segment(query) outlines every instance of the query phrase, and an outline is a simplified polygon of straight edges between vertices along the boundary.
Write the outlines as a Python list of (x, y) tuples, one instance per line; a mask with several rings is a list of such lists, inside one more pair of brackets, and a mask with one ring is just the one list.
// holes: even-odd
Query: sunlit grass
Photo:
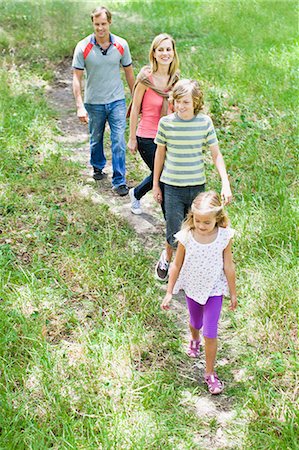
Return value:
[[(107, 207), (96, 205), (80, 196), (80, 168), (65, 157), (68, 150), (54, 143), (55, 121), (45, 102), (44, 91), (56, 62), (71, 55), (76, 42), (91, 31), (89, 13), (96, 2), (6, 2), (0, 4), (1, 23), (0, 38), (2, 61), (0, 91), (0, 141), (1, 149), (0, 182), (1, 233), (0, 264), (2, 269), (0, 327), (1, 387), (0, 446), (6, 449), (75, 448), (117, 448), (151, 449), (196, 448), (196, 438), (208, 431), (214, 436), (217, 430), (217, 419), (206, 421), (196, 417), (185, 396), (202, 395), (205, 389), (183, 374), (190, 369), (182, 352), (181, 341), (175, 321), (160, 312), (158, 302), (161, 291), (152, 280), (152, 268), (158, 253), (155, 248), (144, 249), (126, 223), (112, 215)], [(202, 83), (208, 108), (214, 120), (233, 185), (235, 201), (229, 210), (233, 226), (237, 229), (234, 252), (237, 265), (240, 309), (233, 315), (224, 310), (224, 318), (231, 328), (221, 331), (220, 358), (231, 358), (219, 371), (226, 381), (226, 391), (243, 421), (229, 424), (230, 435), (241, 436), (239, 448), (296, 449), (298, 415), (295, 408), (298, 366), (296, 361), (297, 317), (297, 238), (296, 234), (297, 202), (296, 168), (298, 161), (295, 151), (297, 97), (295, 71), (297, 55), (295, 42), (297, 5), (294, 1), (230, 2), (122, 2), (106, 4), (114, 13), (113, 31), (129, 41), (136, 71), (147, 62), (149, 45), (154, 35), (165, 31), (173, 35), (177, 42), (183, 76), (198, 78)], [(207, 160), (208, 188), (219, 188), (219, 180)], [(131, 160), (130, 179), (140, 179), (140, 168)]]

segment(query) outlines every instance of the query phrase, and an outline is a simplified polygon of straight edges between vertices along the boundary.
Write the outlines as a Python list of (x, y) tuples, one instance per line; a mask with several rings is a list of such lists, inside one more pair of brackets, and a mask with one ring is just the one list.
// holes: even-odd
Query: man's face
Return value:
[(110, 22), (108, 21), (105, 13), (100, 14), (100, 15), (93, 18), (93, 27), (95, 35), (97, 39), (102, 40), (107, 38), (108, 40), (109, 36)]

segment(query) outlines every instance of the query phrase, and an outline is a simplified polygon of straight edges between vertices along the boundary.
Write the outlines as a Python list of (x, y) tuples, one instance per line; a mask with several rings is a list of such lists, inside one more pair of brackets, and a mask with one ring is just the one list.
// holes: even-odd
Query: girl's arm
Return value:
[(224, 160), (221, 152), (220, 151), (218, 144), (210, 145), (210, 149), (213, 161), (221, 178), (222, 184), (221, 196), (224, 201), (225, 204), (231, 203), (232, 199), (232, 194), (228, 177)]
[(230, 298), (231, 302), (230, 305), (230, 309), (233, 310), (237, 307), (236, 284), (235, 264), (234, 264), (232, 252), (232, 244), (231, 239), (228, 245), (224, 250), (224, 272), (226, 276), (230, 293)]
[(164, 145), (158, 144), (157, 147), (155, 155), (154, 165), (154, 169), (153, 174), (154, 174), (153, 181), (153, 194), (154, 198), (158, 203), (162, 203), (162, 193), (159, 184), (160, 177), (162, 172), (165, 160), (166, 150), (166, 146)]
[(142, 83), (138, 83), (134, 92), (132, 106), (130, 116), (130, 125), (129, 127), (130, 131), (128, 143), (127, 145), (131, 153), (133, 154), (136, 152), (137, 148), (136, 132), (138, 120), (138, 117), (140, 110), (144, 94), (146, 90), (146, 88)]
[(185, 247), (180, 243), (178, 243), (178, 247), (176, 253), (174, 262), (171, 264), (169, 274), (169, 279), (167, 288), (167, 292), (162, 302), (161, 307), (163, 309), (169, 309), (169, 304), (172, 298), (172, 295), (173, 289), (178, 277), (182, 266), (184, 261), (185, 253)]

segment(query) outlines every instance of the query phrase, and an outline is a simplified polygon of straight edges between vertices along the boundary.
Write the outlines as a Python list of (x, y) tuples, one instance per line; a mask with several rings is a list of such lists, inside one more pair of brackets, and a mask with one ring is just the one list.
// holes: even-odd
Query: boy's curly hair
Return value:
[(181, 98), (189, 94), (191, 94), (193, 101), (194, 115), (197, 115), (202, 109), (204, 104), (203, 93), (197, 80), (190, 79), (182, 79), (177, 82), (172, 91), (172, 95), (171, 96), (173, 101)]

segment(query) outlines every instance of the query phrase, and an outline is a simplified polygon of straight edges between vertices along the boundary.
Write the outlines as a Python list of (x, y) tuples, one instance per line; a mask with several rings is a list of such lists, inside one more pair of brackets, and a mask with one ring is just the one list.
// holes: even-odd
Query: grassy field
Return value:
[[(198, 417), (187, 398), (204, 395), (206, 389), (191, 377), (192, 363), (185, 357), (175, 316), (168, 317), (159, 310), (160, 287), (153, 281), (152, 271), (158, 252), (158, 245), (147, 251), (126, 223), (111, 214), (108, 207), (94, 204), (80, 196), (80, 166), (68, 160), (69, 150), (56, 143), (55, 114), (45, 102), (45, 86), (52, 81), (55, 65), (72, 54), (76, 42), (90, 32), (89, 12), (96, 2), (31, 1), (27, 2), (0, 1), (0, 49), (2, 56), (0, 72), (0, 134), (1, 154), (0, 179), (1, 242), (0, 253), (1, 280), (0, 289), (0, 449), (200, 449), (202, 435), (216, 435), (218, 427), (215, 419)], [(114, 14), (113, 31), (129, 41), (136, 71), (146, 63), (150, 41), (159, 32), (170, 32), (177, 42), (183, 76), (197, 78), (201, 81), (209, 111), (213, 118), (231, 179), (235, 200), (229, 211), (237, 235), (234, 252), (238, 273), (239, 308), (234, 317), (225, 307), (224, 320), (227, 325), (220, 348), (220, 357), (229, 361), (218, 369), (226, 384), (225, 397), (238, 415), (227, 427), (234, 444), (216, 448), (298, 449), (298, 361), (296, 356), (298, 304), (296, 292), (297, 282), (296, 197), (298, 193), (295, 149), (297, 132), (296, 41), (298, 12), (296, 1), (184, 1), (107, 2)], [(219, 182), (207, 160), (208, 188), (219, 189)]]

